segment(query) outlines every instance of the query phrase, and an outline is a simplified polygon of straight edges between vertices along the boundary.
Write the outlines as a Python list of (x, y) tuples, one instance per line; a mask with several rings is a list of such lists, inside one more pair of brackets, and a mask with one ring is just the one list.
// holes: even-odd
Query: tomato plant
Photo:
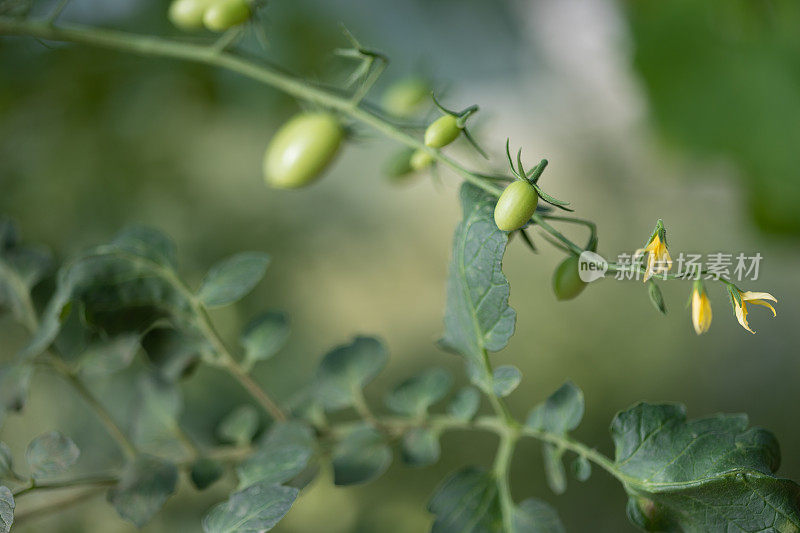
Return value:
[[(469, 384), (453, 392), (453, 374), (440, 367), (421, 369), (385, 390), (383, 409), (371, 405), (364, 393), (389, 363), (389, 346), (374, 336), (360, 335), (327, 351), (294, 399), (279, 398), (255, 379), (253, 368), (269, 365), (289, 336), (289, 319), (281, 311), (265, 310), (249, 318), (234, 347), (219, 334), (210, 311), (234, 305), (258, 286), (272, 259), (263, 251), (241, 252), (215, 262), (201, 278), (185, 272), (178, 262), (175, 242), (156, 229), (138, 226), (123, 229), (111, 240), (59, 262), (45, 248), (27, 243), (10, 220), (0, 219), (0, 308), (29, 332), (15, 358), (0, 365), (0, 421), (24, 411), (36, 372), (53, 371), (88, 406), (118, 448), (118, 461), (110, 468), (87, 475), (73, 474), (81, 451), (73, 439), (59, 431), (48, 431), (30, 441), (23, 460), (0, 442), (0, 533), (10, 533), (18, 506), (32, 494), (82, 487), (102, 490), (120, 517), (142, 528), (175, 492), (182, 474), (201, 492), (221, 482), (227, 472), (235, 473), (237, 485), (186, 529), (217, 533), (268, 531), (281, 521), (323, 465), (331, 469), (336, 486), (367, 484), (383, 475), (396, 456), (409, 467), (425, 467), (440, 460), (442, 435), (450, 431), (491, 433), (498, 443), (491, 465), (463, 465), (441, 482), (428, 503), (434, 532), (560, 532), (565, 529), (555, 509), (541, 498), (518, 498), (509, 482), (513, 458), (522, 440), (540, 442), (548, 485), (558, 495), (568, 489), (567, 463), (576, 480), (587, 481), (595, 468), (620, 483), (630, 521), (645, 531), (798, 531), (800, 527), (800, 485), (778, 475), (780, 456), (777, 440), (769, 431), (750, 426), (746, 416), (719, 414), (690, 420), (681, 404), (640, 402), (615, 414), (610, 429), (613, 457), (574, 437), (586, 411), (583, 391), (569, 379), (519, 417), (505, 400), (522, 384), (523, 372), (512, 364), (495, 365), (495, 353), (504, 349), (519, 326), (502, 260), (513, 235), (535, 248), (530, 232), (567, 254), (554, 273), (553, 284), (558, 299), (576, 298), (586, 286), (579, 276), (580, 255), (597, 251), (597, 227), (589, 220), (557, 214), (574, 208), (541, 189), (547, 159), (526, 170), (520, 148), (514, 159), (506, 139), (507, 168), (497, 174), (474, 170), (440, 150), (462, 134), (479, 154), (488, 158), (467, 129), (467, 119), (479, 110), (476, 104), (456, 112), (431, 99), (444, 114), (430, 125), (397, 123), (387, 115), (415, 115), (419, 94), (388, 94), (384, 111), (364, 101), (387, 64), (387, 57), (345, 34), (351, 46), (336, 52), (356, 64), (343, 87), (327, 88), (240, 53), (238, 47), (260, 5), (238, 0), (174, 1), (167, 16), (180, 28), (226, 30), (216, 41), (197, 42), (59, 22), (63, 1), (45, 18), (28, 17), (25, 13), (0, 14), (0, 32), (196, 62), (240, 74), (304, 101), (308, 107), (281, 126), (266, 146), (262, 171), (267, 184), (279, 189), (304, 187), (321, 177), (357, 127), (371, 128), (405, 146), (390, 166), (392, 176), (406, 176), (413, 170), (448, 168), (463, 180), (458, 193), (462, 215), (452, 238), (440, 347), (461, 357)], [(249, 397), (248, 403), (232, 410), (199, 440), (181, 425), (182, 383), (199, 368), (228, 375)], [(651, 299), (662, 312), (667, 311), (656, 280), (673, 283), (689, 281), (673, 271), (665, 224), (660, 219), (637, 255), (644, 263), (605, 263), (607, 271), (642, 274)], [(95, 379), (128, 370), (137, 372), (137, 405), (123, 414), (112, 412), (92, 386)], [(730, 297), (734, 317), (750, 332), (747, 303), (774, 308), (772, 294), (739, 289), (727, 276), (716, 277)], [(711, 303), (703, 284), (691, 284), (695, 332), (706, 333), (711, 325)], [(585, 247), (563, 234), (561, 224), (578, 225), (591, 231)], [(58, 510), (64, 502), (54, 501), (47, 506)], [(259, 436), (260, 421), (270, 422)]]

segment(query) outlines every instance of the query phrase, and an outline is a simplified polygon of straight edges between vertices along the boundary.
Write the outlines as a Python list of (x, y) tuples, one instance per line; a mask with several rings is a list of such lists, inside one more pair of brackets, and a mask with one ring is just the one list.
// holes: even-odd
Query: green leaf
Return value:
[(299, 491), (295, 488), (278, 485), (267, 482), (262, 482), (251, 486), (239, 492), (233, 493), (227, 501), (217, 505), (204, 517), (202, 524), (204, 533), (259, 533), (271, 530), (283, 517), (288, 512), (297, 496)]
[(211, 348), (206, 340), (190, 331), (180, 331), (170, 327), (154, 327), (143, 337), (141, 343), (149, 361), (158, 371), (159, 376), (168, 381), (175, 382), (182, 378), (188, 377), (197, 366), (201, 358), (202, 353), (209, 352)]
[(370, 426), (362, 425), (353, 430), (342, 440), (336, 444), (333, 451), (334, 483), (338, 486), (365, 483), (382, 475), (388, 468), (392, 459), (392, 453), (379, 432)]
[(448, 412), (452, 417), (462, 421), (468, 421), (472, 419), (477, 412), (480, 405), (480, 394), (478, 390), (473, 387), (468, 386), (459, 390), (453, 398), (448, 406)]
[(176, 246), (170, 238), (155, 228), (144, 226), (131, 226), (118, 233), (111, 243), (116, 248), (129, 252), (134, 255), (147, 258), (160, 265), (173, 269), (177, 267), (176, 254)]
[(493, 388), (494, 394), (500, 397), (505, 397), (512, 393), (517, 387), (521, 381), (522, 375), (519, 369), (511, 365), (503, 365), (495, 369), (493, 373)]
[(336, 410), (352, 406), (356, 394), (360, 394), (360, 390), (376, 377), (386, 364), (388, 359), (388, 354), (382, 343), (377, 339), (369, 337), (356, 337), (351, 344), (339, 346), (324, 356), (316, 373), (316, 385), (315, 389), (317, 397), (327, 410)]
[(4, 486), (0, 486), (0, 533), (10, 533), (14, 520), (14, 515), (15, 503), (12, 492), (10, 489)]
[(240, 341), (245, 351), (245, 363), (248, 367), (256, 362), (269, 359), (275, 355), (285, 344), (289, 334), (289, 323), (288, 318), (284, 313), (276, 312), (266, 312), (253, 319), (244, 329)]
[(386, 396), (386, 405), (392, 410), (400, 414), (413, 417), (421, 417), (425, 415), (429, 407), (446, 396), (452, 385), (453, 378), (447, 370), (439, 368), (435, 368), (424, 371), (402, 382)]
[(564, 533), (565, 529), (556, 511), (547, 503), (537, 499), (531, 498), (523, 501), (516, 508), (514, 514), (514, 525), (515, 533)]
[(403, 463), (413, 467), (422, 467), (431, 465), (437, 462), (440, 456), (441, 450), (439, 442), (439, 435), (430, 429), (426, 428), (412, 428), (403, 435), (401, 447)]
[(778, 443), (772, 434), (760, 428), (749, 428), (746, 415), (719, 415), (687, 421), (684, 407), (679, 405), (641, 403), (617, 415), (610, 426), (616, 449), (615, 462), (630, 497), (628, 508), (629, 516), (636, 525), (648, 531), (697, 531), (710, 532), (749, 531), (800, 531), (800, 486), (789, 480), (773, 476), (781, 461)]
[(496, 199), (474, 186), (464, 183), (460, 194), (464, 218), (455, 232), (447, 286), (447, 303), (444, 323), (445, 329), (441, 344), (446, 348), (462, 354), (474, 362), (482, 362), (484, 351), (497, 351), (505, 347), (514, 332), (516, 313), (508, 304), (510, 287), (502, 271), (502, 261), (509, 235), (495, 227), (493, 212)]
[(13, 460), (10, 448), (5, 443), (0, 441), (0, 479), (4, 478), (8, 476), (13, 473)]
[(52, 258), (49, 251), (39, 247), (24, 246), (19, 243), (19, 238), (15, 225), (8, 218), (0, 218), (0, 312), (7, 310), (11, 311), (17, 321), (27, 324), (29, 319), (30, 307), (30, 291), (50, 270), (52, 266)]
[(36, 438), (30, 443), (26, 451), (26, 459), (31, 468), (35, 478), (43, 478), (61, 474), (74, 465), (80, 455), (80, 451), (73, 441), (69, 438), (56, 431), (51, 431)]
[(313, 432), (309, 426), (299, 421), (276, 423), (262, 438), (254, 454), (240, 464), (236, 469), (241, 487), (246, 487), (259, 482), (276, 483), (283, 483), (290, 480), (302, 472), (306, 467), (314, 451), (314, 437)]
[(527, 418), (526, 426), (537, 431), (545, 431), (560, 434), (564, 434), (578, 426), (584, 414), (584, 400), (582, 391), (570, 381), (567, 381), (544, 402), (533, 409)]
[(178, 475), (177, 467), (168, 461), (147, 455), (141, 455), (127, 465), (117, 486), (109, 490), (108, 499), (121, 517), (141, 528), (159, 511), (169, 497), (175, 491)]
[(125, 369), (130, 365), (140, 346), (138, 334), (128, 333), (91, 345), (81, 357), (79, 365), (82, 372), (90, 376), (107, 375)]
[(200, 458), (193, 462), (191, 466), (190, 477), (194, 486), (199, 490), (204, 490), (212, 485), (224, 475), (225, 469), (224, 465), (219, 461), (207, 458)]
[(229, 414), (225, 416), (217, 428), (217, 435), (224, 441), (241, 445), (249, 444), (258, 429), (259, 420), (258, 411), (251, 405), (247, 404), (238, 407)]
[(197, 293), (199, 298), (206, 307), (218, 307), (232, 303), (240, 299), (252, 290), (262, 278), (270, 261), (269, 255), (259, 252), (242, 252), (222, 261), (211, 268), (202, 283)]
[(651, 302), (657, 311), (665, 315), (667, 312), (663, 296), (661, 291), (657, 284), (651, 279), (648, 282), (648, 294)]
[(562, 459), (564, 450), (546, 442), (542, 447), (546, 478), (548, 485), (553, 492), (558, 495), (562, 494), (566, 491), (567, 485), (567, 481), (566, 474)]
[(18, 412), (22, 410), (26, 401), (33, 371), (33, 367), (28, 364), (20, 364), (10, 363), (0, 367), (0, 412), (9, 411), (13, 411)]
[(591, 464), (586, 457), (581, 455), (574, 460), (572, 464), (572, 469), (573, 473), (578, 480), (582, 482), (586, 481), (590, 478), (592, 469)]
[(500, 507), (496, 484), (491, 475), (476, 467), (468, 467), (449, 476), (436, 491), (428, 505), (428, 510), (436, 516), (432, 529), (432, 533), (500, 533), (502, 529)]
[(140, 377), (137, 386), (137, 396), (133, 411), (132, 424), (132, 436), (135, 444), (142, 449), (155, 453), (161, 453), (166, 449), (175, 448), (178, 444), (175, 437), (178, 426), (178, 419), (183, 409), (183, 402), (182, 395), (178, 387), (173, 384), (160, 379), (156, 375), (145, 374)]

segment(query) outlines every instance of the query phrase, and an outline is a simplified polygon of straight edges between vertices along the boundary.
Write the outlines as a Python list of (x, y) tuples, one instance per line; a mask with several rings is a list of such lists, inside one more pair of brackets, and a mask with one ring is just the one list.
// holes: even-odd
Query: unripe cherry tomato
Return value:
[(404, 148), (388, 159), (384, 167), (384, 171), (391, 181), (398, 183), (406, 180), (409, 175), (415, 170), (411, 165), (411, 159), (414, 153), (414, 150), (410, 148)]
[(508, 185), (499, 198), (494, 211), (494, 217), (497, 227), (504, 231), (513, 231), (519, 229), (527, 223), (535, 212), (538, 202), (538, 194), (532, 185), (526, 181), (521, 180), (517, 180)]
[(410, 160), (410, 164), (411, 168), (417, 171), (423, 170), (433, 164), (434, 160), (433, 156), (424, 150), (418, 149), (412, 155)]
[(174, 0), (169, 8), (168, 15), (169, 20), (177, 27), (184, 30), (196, 30), (203, 27), (203, 21), (204, 13), (211, 4), (211, 0)]
[(203, 17), (203, 22), (207, 29), (217, 32), (222, 32), (232, 27), (246, 22), (251, 16), (251, 11), (250, 4), (245, 0), (214, 0), (206, 10)]
[(553, 276), (553, 287), (557, 300), (568, 300), (577, 297), (585, 288), (587, 283), (581, 280), (579, 273), (579, 257), (572, 255), (560, 263), (556, 269)]
[(426, 101), (430, 94), (431, 90), (429, 85), (423, 78), (411, 77), (397, 82), (390, 86), (383, 95), (382, 102), (383, 108), (389, 113), (395, 116), (403, 118), (407, 118), (415, 114), (420, 108), (422, 103)]
[(461, 132), (461, 128), (458, 124), (458, 120), (455, 116), (447, 114), (441, 117), (429, 125), (424, 134), (424, 144), (430, 147), (437, 148), (446, 146), (455, 140)]
[(281, 127), (271, 140), (264, 155), (263, 170), (266, 183), (277, 188), (296, 188), (305, 186), (318, 179), (337, 153), (344, 135), (344, 129), (336, 116), (326, 112), (301, 113), (292, 118)]

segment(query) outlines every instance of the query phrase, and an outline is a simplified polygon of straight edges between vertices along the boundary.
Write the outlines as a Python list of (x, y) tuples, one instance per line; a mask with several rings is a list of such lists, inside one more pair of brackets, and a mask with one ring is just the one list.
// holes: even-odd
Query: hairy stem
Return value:
[(94, 476), (90, 477), (83, 477), (54, 482), (38, 482), (33, 480), (26, 486), (13, 491), (14, 498), (22, 496), (33, 491), (61, 489), (83, 486), (107, 486), (116, 484), (118, 481), (118, 476)]

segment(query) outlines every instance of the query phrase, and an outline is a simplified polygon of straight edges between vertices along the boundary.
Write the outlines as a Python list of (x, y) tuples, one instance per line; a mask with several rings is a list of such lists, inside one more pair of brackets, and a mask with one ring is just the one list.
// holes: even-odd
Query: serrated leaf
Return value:
[(91, 345), (81, 357), (79, 365), (82, 372), (90, 376), (107, 375), (125, 369), (130, 365), (140, 346), (139, 341), (139, 334), (129, 333)]
[(160, 510), (166, 501), (175, 491), (178, 474), (177, 468), (174, 464), (159, 458), (147, 455), (140, 455), (132, 462), (128, 464), (122, 474), (119, 484), (108, 492), (108, 500), (113, 506), (121, 517), (141, 528)]
[(462, 421), (468, 421), (472, 419), (477, 412), (480, 405), (480, 394), (477, 389), (468, 386), (459, 390), (453, 398), (448, 406), (448, 414), (452, 417)]
[(258, 411), (251, 405), (247, 404), (238, 407), (230, 413), (224, 417), (217, 428), (217, 435), (224, 441), (241, 445), (249, 444), (258, 429), (259, 420)]
[(190, 477), (194, 486), (199, 490), (204, 490), (212, 485), (222, 477), (225, 471), (224, 465), (219, 461), (207, 458), (200, 458), (192, 463), (190, 473)]
[(314, 435), (310, 427), (304, 423), (296, 421), (275, 424), (266, 435), (262, 437), (256, 452), (238, 466), (236, 470), (239, 478), (240, 487), (246, 487), (258, 482), (281, 483), (291, 480), (305, 469), (314, 452)]
[(74, 465), (80, 455), (80, 451), (71, 439), (56, 431), (51, 431), (36, 438), (30, 443), (26, 451), (26, 460), (31, 468), (34, 478), (43, 478), (61, 474)]
[(564, 533), (565, 529), (556, 511), (547, 503), (537, 499), (531, 498), (523, 501), (515, 508), (514, 515), (514, 533)]
[(521, 381), (522, 375), (519, 369), (511, 365), (504, 365), (496, 368), (493, 373), (493, 390), (495, 394), (500, 397), (505, 397), (512, 393), (517, 387)]
[(719, 415), (687, 421), (684, 406), (667, 404), (657, 405), (642, 403), (617, 415), (610, 426), (616, 449), (615, 460), (616, 467), (625, 480), (625, 487), (630, 497), (628, 509), (630, 519), (641, 528), (651, 531), (681, 530), (694, 532), (765, 531), (796, 531), (800, 529), (800, 486), (791, 481), (773, 476), (780, 463), (779, 445), (772, 434), (760, 428), (749, 428), (746, 415)]
[(178, 418), (183, 409), (183, 399), (180, 389), (172, 383), (160, 379), (155, 375), (145, 374), (140, 377), (137, 386), (137, 393), (136, 402), (134, 406), (132, 424), (132, 435), (134, 443), (140, 448), (153, 453), (161, 453), (166, 449), (178, 446), (175, 435), (178, 427)]
[(408, 465), (414, 467), (422, 467), (431, 465), (437, 462), (440, 456), (441, 450), (439, 442), (439, 435), (430, 429), (426, 428), (413, 428), (404, 433), (401, 444), (402, 458), (403, 462)]
[(449, 476), (436, 491), (428, 505), (428, 510), (436, 516), (432, 529), (432, 533), (501, 533), (502, 527), (499, 501), (496, 482), (488, 473), (476, 467), (467, 467)]
[(429, 407), (446, 396), (452, 385), (453, 378), (447, 370), (439, 368), (433, 368), (420, 373), (404, 381), (386, 396), (386, 405), (392, 410), (400, 414), (413, 417), (420, 417), (425, 415)]
[(564, 434), (578, 426), (584, 414), (584, 400), (582, 391), (570, 381), (567, 381), (544, 402), (533, 409), (527, 418), (526, 426), (535, 430), (560, 434)]
[(0, 441), (0, 479), (4, 478), (9, 475), (13, 473), (13, 460), (10, 448), (4, 442)]
[(578, 480), (582, 482), (586, 481), (590, 478), (592, 469), (591, 464), (586, 457), (581, 455), (574, 460), (572, 464), (572, 469), (573, 473)]
[(240, 299), (252, 290), (258, 283), (264, 275), (270, 260), (269, 255), (259, 252), (242, 252), (222, 261), (211, 268), (202, 283), (196, 294), (206, 307), (218, 307), (232, 303)]
[(285, 344), (289, 334), (289, 323), (288, 318), (284, 313), (276, 312), (266, 312), (253, 319), (245, 328), (240, 339), (240, 343), (244, 347), (246, 364), (250, 366), (256, 362), (269, 359), (275, 355)]
[(355, 395), (377, 376), (387, 363), (388, 354), (382, 343), (377, 339), (369, 337), (356, 337), (350, 344), (339, 346), (324, 356), (317, 371), (315, 379), (315, 392), (319, 400), (327, 410), (336, 410), (352, 406)]
[(14, 520), (15, 503), (12, 492), (10, 489), (4, 486), (0, 486), (0, 533), (10, 533)]
[(227, 501), (217, 505), (204, 517), (202, 524), (204, 533), (261, 533), (271, 530), (283, 517), (288, 512), (297, 496), (299, 491), (295, 488), (283, 486), (262, 481), (239, 492), (233, 493)]
[(566, 490), (567, 486), (567, 481), (566, 474), (562, 459), (564, 450), (546, 442), (542, 447), (546, 479), (549, 487), (557, 495), (563, 494)]
[(482, 361), (484, 350), (497, 351), (505, 347), (514, 331), (516, 314), (508, 303), (510, 289), (509, 284), (502, 271), (502, 260), (508, 239), (507, 233), (498, 229), (494, 222), (493, 211), (497, 199), (466, 182), (461, 188), (460, 195), (464, 217), (455, 232), (447, 285), (447, 303), (444, 322), (445, 329), (441, 344), (448, 349), (458, 352), (474, 362)]
[(22, 410), (28, 395), (28, 391), (33, 371), (33, 367), (28, 364), (20, 364), (10, 363), (0, 367), (0, 411), (11, 411), (18, 412)]
[(392, 460), (392, 453), (381, 434), (371, 426), (363, 425), (353, 430), (334, 446), (332, 461), (334, 469), (334, 483), (338, 486), (365, 483), (377, 478), (387, 470)]

